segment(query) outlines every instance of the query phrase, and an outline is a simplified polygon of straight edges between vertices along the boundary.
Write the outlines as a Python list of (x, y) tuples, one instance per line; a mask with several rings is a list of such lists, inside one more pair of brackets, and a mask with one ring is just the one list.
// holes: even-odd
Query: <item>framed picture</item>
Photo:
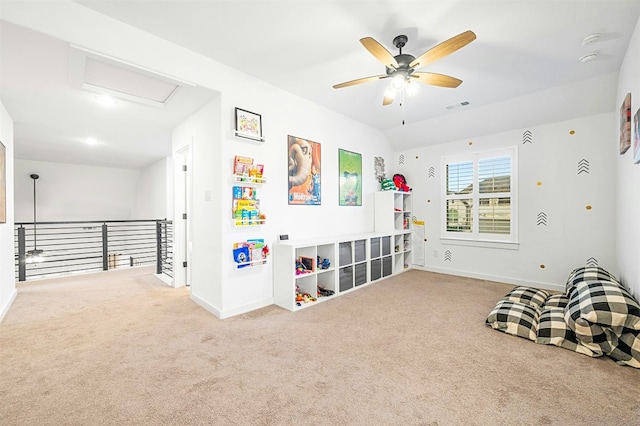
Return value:
[(625, 98), (622, 104), (620, 111), (620, 155), (624, 154), (630, 148), (631, 144), (631, 93), (628, 93)]
[(362, 206), (362, 158), (361, 154), (339, 149), (339, 206)]
[(262, 128), (261, 115), (256, 113), (255, 113), (235, 107), (235, 135), (240, 137), (257, 141), (264, 142), (264, 139), (262, 135)]
[(634, 152), (633, 150), (634, 156), (634, 163), (636, 164), (640, 163), (640, 109), (638, 109), (634, 116)]
[(6, 223), (6, 147), (0, 141), (0, 223)]
[(321, 145), (319, 143), (288, 135), (288, 205), (321, 205)]

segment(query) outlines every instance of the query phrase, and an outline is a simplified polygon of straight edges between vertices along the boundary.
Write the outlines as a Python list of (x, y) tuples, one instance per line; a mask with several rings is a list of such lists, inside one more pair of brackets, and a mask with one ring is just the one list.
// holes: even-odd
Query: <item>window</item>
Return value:
[(478, 153), (468, 156), (443, 159), (444, 180), (443, 191), (444, 209), (443, 207), (442, 238), (477, 241), (517, 242), (515, 213), (516, 199), (515, 148), (501, 151)]

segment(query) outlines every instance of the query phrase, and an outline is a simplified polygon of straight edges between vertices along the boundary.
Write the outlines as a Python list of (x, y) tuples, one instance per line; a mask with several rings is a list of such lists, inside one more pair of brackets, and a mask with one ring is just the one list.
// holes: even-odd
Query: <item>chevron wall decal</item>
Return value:
[(434, 178), (435, 176), (435, 169), (432, 165), (428, 170), (428, 177), (430, 178)]
[(539, 212), (537, 216), (537, 226), (538, 226), (542, 225), (547, 226), (547, 217), (546, 213), (542, 212)]
[(598, 261), (594, 257), (590, 257), (586, 262), (586, 266), (589, 266), (594, 267), (598, 266)]
[(404, 165), (405, 163), (405, 158), (404, 154), (401, 154), (399, 157), (399, 165)]
[(585, 173), (588, 174), (590, 173), (590, 165), (589, 161), (583, 158), (578, 163), (578, 170), (577, 174)]
[(532, 133), (530, 130), (526, 130), (523, 134), (523, 144), (528, 143), (532, 143), (533, 137)]
[(446, 250), (444, 254), (444, 260), (447, 261), (451, 262), (452, 260), (452, 252), (450, 250)]

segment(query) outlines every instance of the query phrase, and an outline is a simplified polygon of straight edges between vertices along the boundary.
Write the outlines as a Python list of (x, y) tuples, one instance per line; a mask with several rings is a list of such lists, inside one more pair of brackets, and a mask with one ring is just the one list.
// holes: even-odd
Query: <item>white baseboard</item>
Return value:
[(212, 305), (195, 295), (191, 291), (190, 297), (194, 302), (215, 316), (220, 319), (221, 317), (221, 311)]
[(551, 290), (556, 291), (565, 292), (565, 287), (564, 283), (562, 284), (542, 282), (532, 281), (508, 277), (491, 275), (445, 268), (431, 267), (424, 267), (413, 265), (413, 269), (458, 276), (493, 281), (503, 283)]
[(258, 309), (272, 305), (274, 302), (273, 298), (266, 299), (237, 307), (229, 310), (222, 311), (192, 293), (191, 294), (191, 299), (197, 304), (221, 320), (252, 311)]
[(173, 279), (170, 277), (164, 274), (154, 274), (155, 276), (166, 284), (171, 287), (174, 287)]
[(223, 319), (238, 315), (269, 306), (274, 304), (274, 298), (270, 298), (244, 305), (231, 309), (223, 311), (221, 318)]
[(14, 288), (12, 293), (7, 302), (2, 308), (0, 312), (0, 323), (2, 322), (6, 314), (12, 305), (17, 295), (17, 289)]

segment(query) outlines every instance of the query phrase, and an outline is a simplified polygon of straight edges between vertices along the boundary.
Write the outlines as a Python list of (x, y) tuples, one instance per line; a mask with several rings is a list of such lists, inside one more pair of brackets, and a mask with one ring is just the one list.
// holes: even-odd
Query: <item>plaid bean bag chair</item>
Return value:
[(548, 291), (522, 286), (515, 287), (498, 302), (486, 319), (486, 325), (505, 333), (528, 339), (540, 344), (550, 344), (577, 352), (591, 357), (608, 356), (620, 364), (640, 368), (640, 305), (629, 292), (612, 274), (600, 267), (580, 267), (571, 272), (567, 281), (565, 294), (552, 294)]

